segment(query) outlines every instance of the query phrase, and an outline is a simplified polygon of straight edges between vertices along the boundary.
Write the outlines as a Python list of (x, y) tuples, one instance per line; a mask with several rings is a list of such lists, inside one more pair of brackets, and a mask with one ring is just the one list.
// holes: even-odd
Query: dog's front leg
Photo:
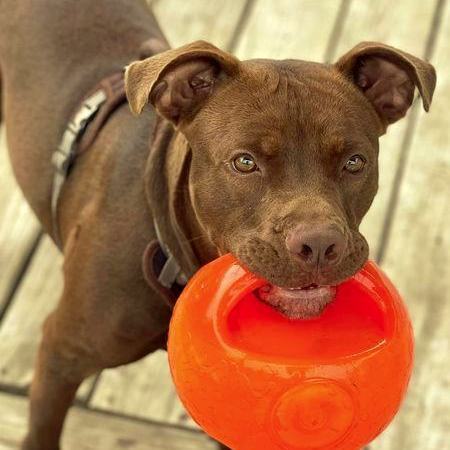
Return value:
[(67, 332), (67, 328), (61, 318), (61, 314), (57, 311), (46, 320), (43, 338), (41, 343), (35, 368), (35, 373), (30, 392), (30, 405), (29, 432), (22, 446), (22, 450), (59, 450), (59, 440), (66, 414), (83, 379), (95, 371), (89, 364), (88, 360), (76, 346), (76, 341), (70, 338)]

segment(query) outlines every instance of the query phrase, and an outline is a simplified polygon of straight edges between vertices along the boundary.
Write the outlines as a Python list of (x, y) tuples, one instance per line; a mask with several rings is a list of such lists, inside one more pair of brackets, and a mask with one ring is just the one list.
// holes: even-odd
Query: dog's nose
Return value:
[(316, 268), (325, 268), (336, 264), (342, 259), (346, 246), (346, 241), (345, 236), (332, 225), (321, 224), (313, 225), (308, 225), (300, 224), (289, 233), (286, 239), (286, 246), (291, 253), (297, 256), (302, 264), (309, 269)]

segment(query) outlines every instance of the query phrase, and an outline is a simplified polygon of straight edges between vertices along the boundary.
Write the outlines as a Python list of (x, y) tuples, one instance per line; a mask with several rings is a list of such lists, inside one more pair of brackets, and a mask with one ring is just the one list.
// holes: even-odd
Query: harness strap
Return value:
[(58, 208), (59, 200), (64, 183), (76, 158), (90, 147), (104, 124), (111, 114), (118, 106), (126, 101), (123, 72), (119, 72), (107, 77), (100, 82), (85, 98), (80, 106), (67, 125), (59, 145), (52, 157), (52, 162), (55, 168), (52, 191), (51, 205), (53, 232), (56, 243), (61, 245), (61, 239), (58, 218)]
[[(123, 71), (107, 77), (101, 81), (86, 97), (66, 127), (59, 145), (53, 154), (52, 161), (55, 168), (51, 201), (51, 207), (54, 238), (57, 244), (62, 245), (58, 220), (58, 205), (63, 186), (77, 157), (90, 148), (104, 124), (117, 107), (126, 102), (126, 97)], [(187, 281), (176, 259), (162, 240), (157, 223), (154, 221), (157, 240), (151, 242), (147, 247), (143, 256), (143, 271), (147, 282), (163, 296), (172, 307)]]

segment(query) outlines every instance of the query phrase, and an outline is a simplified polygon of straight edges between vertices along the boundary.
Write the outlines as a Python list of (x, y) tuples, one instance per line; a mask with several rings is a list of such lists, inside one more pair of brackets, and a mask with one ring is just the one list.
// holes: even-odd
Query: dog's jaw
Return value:
[(261, 287), (257, 292), (257, 297), (275, 308), (287, 317), (291, 319), (310, 319), (318, 316), (322, 313), (326, 306), (334, 300), (336, 293), (336, 288), (332, 286), (315, 286), (304, 288), (285, 288), (269, 285)]

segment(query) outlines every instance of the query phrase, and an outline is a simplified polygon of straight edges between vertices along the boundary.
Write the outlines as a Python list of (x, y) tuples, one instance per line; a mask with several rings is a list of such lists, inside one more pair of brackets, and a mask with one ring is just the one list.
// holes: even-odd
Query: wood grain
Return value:
[(254, 6), (250, 17), (235, 51), (236, 55), (242, 59), (263, 58), (272, 58), (279, 59), (290, 58), (321, 61), (324, 57), (328, 43), (341, 3), (337, 0), (280, 0), (276, 1), (268, 0), (258, 0)]
[[(49, 238), (45, 237), (36, 252), (17, 292), (13, 302), (1, 324), (0, 331), (0, 383), (18, 388), (26, 388), (31, 382), (36, 351), (40, 340), (42, 322), (48, 314), (56, 305), (62, 290), (62, 277), (60, 268), (62, 261), (61, 256)], [(78, 395), (78, 399), (84, 399), (87, 395), (92, 384), (92, 380), (87, 380), (80, 389)]]
[(90, 405), (103, 410), (109, 410), (125, 414), (173, 424), (179, 424), (195, 428), (196, 424), (188, 416), (181, 404), (174, 389), (168, 365), (166, 352), (159, 351), (138, 362), (118, 368), (104, 371), (101, 376)]
[(234, 31), (246, 4), (246, 0), (237, 0), (218, 2), (214, 1), (196, 0), (183, 1), (177, 0), (160, 0), (155, 2), (153, 9), (160, 25), (169, 41), (172, 46), (179, 46), (192, 41), (199, 39), (207, 40), (222, 48), (226, 48), (231, 40)]
[(20, 190), (15, 181), (8, 157), (5, 129), (3, 125), (0, 129), (0, 251), (0, 313), (5, 305), (18, 276), (39, 233), (39, 225), (30, 208), (26, 203)]
[[(361, 41), (379, 41), (394, 46), (418, 56), (424, 56), (428, 36), (431, 31), (433, 16), (437, 1), (417, 2), (412, 4), (410, 0), (400, 0), (393, 2), (389, 0), (380, 0), (376, 2), (364, 1), (351, 1), (347, 16), (343, 23), (343, 27), (332, 58), (336, 59)], [(387, 214), (395, 177), (399, 167), (403, 141), (409, 116), (390, 127), (386, 135), (381, 138), (379, 166), (380, 173), (378, 193), (367, 215), (362, 224), (361, 229), (370, 244), (372, 257), (377, 257), (382, 237), (384, 220)]]
[[(91, 411), (86, 410), (75, 407), (70, 412), (62, 445), (63, 450), (150, 450), (216, 450), (215, 444), (202, 433), (178, 428), (173, 428), (153, 423), (144, 423)], [(23, 398), (0, 393), (0, 450), (14, 450), (19, 449), (20, 440), (26, 432), (27, 401)]]
[(450, 102), (450, 5), (447, 4), (440, 33), (437, 40), (437, 49), (434, 60), (438, 75), (438, 83), (433, 106), (429, 115), (422, 113), (415, 133), (405, 171), (383, 266), (402, 294), (409, 307), (414, 325), (416, 340), (416, 360), (414, 374), (405, 404), (395, 422), (373, 446), (373, 450), (437, 450), (450, 449), (450, 328), (449, 324), (450, 312), (450, 130), (448, 124), (448, 109)]

